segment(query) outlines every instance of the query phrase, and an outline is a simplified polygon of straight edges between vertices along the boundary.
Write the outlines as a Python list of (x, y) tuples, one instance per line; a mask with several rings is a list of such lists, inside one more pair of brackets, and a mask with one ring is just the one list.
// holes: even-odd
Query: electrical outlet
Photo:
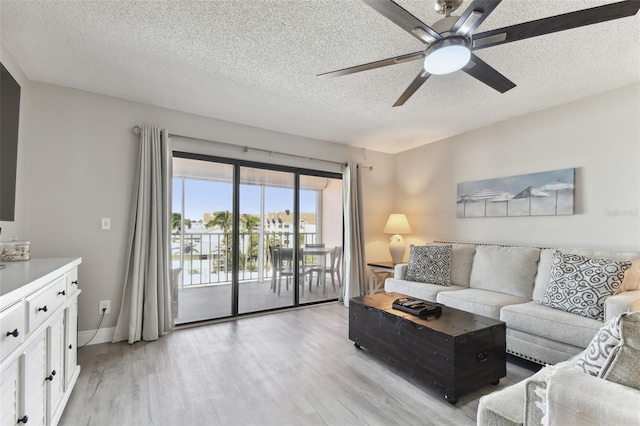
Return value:
[(101, 229), (104, 230), (110, 230), (111, 228), (111, 219), (109, 218), (101, 218)]
[(110, 314), (110, 300), (103, 300), (99, 302), (99, 315), (103, 315), (103, 309), (107, 309), (106, 310), (104, 313), (105, 314)]

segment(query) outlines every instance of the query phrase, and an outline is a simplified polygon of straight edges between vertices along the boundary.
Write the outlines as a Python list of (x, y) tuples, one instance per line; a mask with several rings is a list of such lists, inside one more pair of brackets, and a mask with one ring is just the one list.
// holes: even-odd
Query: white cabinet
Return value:
[(24, 342), (25, 334), (26, 336), (25, 325), (25, 320), (24, 305), (21, 301), (0, 312), (0, 361), (10, 354), (14, 349)]
[(22, 424), (50, 426), (57, 425), (80, 372), (80, 367), (77, 363), (77, 299), (79, 295), (77, 269), (82, 259), (33, 259), (27, 262), (7, 263), (5, 269), (0, 270), (0, 368), (0, 426)]
[(68, 387), (73, 380), (74, 382), (79, 374), (80, 368), (77, 363), (77, 312), (78, 306), (76, 298), (65, 311), (65, 348), (66, 353), (64, 357), (65, 361), (65, 367), (64, 371), (65, 379), (65, 383)]
[(46, 330), (42, 330), (37, 335), (30, 343), (25, 346), (22, 361), (22, 392), (20, 392), (23, 402), (21, 411), (19, 417), (28, 416), (28, 425), (46, 425), (46, 385), (45, 378), (47, 375), (47, 351)]
[(19, 363), (20, 359), (15, 359), (10, 363), (6, 364), (0, 373), (0, 425), (10, 425), (17, 424), (20, 412), (19, 406), (19, 372), (20, 374)]
[(61, 415), (61, 402), (64, 395), (65, 387), (65, 373), (64, 369), (65, 363), (64, 359), (65, 353), (64, 347), (65, 331), (65, 314), (63, 310), (56, 317), (52, 323), (47, 329), (48, 357), (48, 365), (46, 381), (48, 386), (47, 401), (47, 412), (50, 413), (50, 417), (59, 419)]

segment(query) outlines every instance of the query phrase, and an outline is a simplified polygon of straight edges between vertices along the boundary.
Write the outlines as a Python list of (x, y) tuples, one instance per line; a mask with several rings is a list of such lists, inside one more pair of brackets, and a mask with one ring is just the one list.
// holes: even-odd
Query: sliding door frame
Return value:
[[(294, 268), (294, 300), (292, 306), (273, 308), (255, 312), (239, 313), (239, 277), (238, 273), (240, 264), (240, 181), (241, 177), (240, 173), (242, 166), (279, 172), (292, 173), (294, 177), (294, 209), (293, 213), (294, 257), (293, 261), (295, 265), (299, 262), (300, 232), (299, 226), (300, 214), (300, 176), (304, 175), (342, 180), (342, 174), (338, 173), (266, 163), (243, 160), (175, 150), (172, 153), (172, 157), (226, 164), (233, 166), (232, 216), (233, 220), (232, 225), (232, 266), (231, 283), (232, 287), (231, 302), (231, 317), (237, 317), (254, 314), (258, 312), (268, 312), (328, 302), (337, 299), (333, 299), (303, 303), (300, 303), (299, 268)], [(344, 239), (344, 228), (342, 234)]]

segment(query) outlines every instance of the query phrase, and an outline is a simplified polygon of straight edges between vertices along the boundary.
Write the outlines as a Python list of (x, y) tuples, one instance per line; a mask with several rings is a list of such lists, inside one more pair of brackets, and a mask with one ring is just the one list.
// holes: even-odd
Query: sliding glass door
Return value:
[[(295, 235), (295, 226), (293, 221), (295, 176), (293, 173), (252, 167), (240, 167), (239, 217), (240, 221), (240, 247), (241, 259), (238, 271), (239, 293), (239, 301), (238, 310), (239, 314), (293, 306), (295, 302), (294, 282), (295, 276), (293, 252), (287, 249), (292, 248)], [(291, 256), (285, 260), (285, 252)]]
[(300, 173), (300, 213), (298, 222), (300, 231), (300, 237), (302, 256), (302, 267), (306, 274), (305, 279), (307, 285), (300, 293), (300, 303), (309, 303), (337, 299), (340, 293), (342, 285), (341, 277), (343, 229), (342, 202), (342, 183), (341, 179), (324, 176), (316, 176)]
[(342, 185), (340, 175), (178, 153), (174, 153), (174, 173), (172, 247), (174, 268), (181, 269), (174, 293), (177, 304), (176, 324), (226, 317), (336, 299), (342, 287)]
[(232, 287), (233, 231), (233, 165), (199, 160), (174, 158), (174, 169), (172, 215), (172, 234), (171, 243), (173, 268), (181, 268), (180, 278), (173, 293), (178, 305), (176, 320), (178, 324), (232, 316)]

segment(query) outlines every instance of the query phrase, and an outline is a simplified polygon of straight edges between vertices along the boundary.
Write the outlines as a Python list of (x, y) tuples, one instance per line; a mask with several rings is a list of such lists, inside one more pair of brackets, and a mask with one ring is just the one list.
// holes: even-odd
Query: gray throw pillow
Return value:
[(426, 246), (417, 246), (411, 245), (407, 271), (405, 279), (409, 281), (414, 281), (435, 284), (445, 286), (450, 286), (451, 282), (450, 275), (451, 251), (452, 245)]
[(626, 314), (621, 314), (612, 319), (601, 327), (595, 335), (582, 355), (580, 359), (576, 364), (575, 367), (590, 375), (598, 377), (602, 369), (614, 348), (619, 344), (621, 339), (620, 332), (620, 324), (621, 318)]
[(573, 254), (566, 254), (556, 251), (553, 255), (549, 283), (541, 301), (542, 305), (587, 317), (599, 320), (604, 320), (604, 303), (607, 297), (611, 296), (621, 285), (625, 272), (631, 265), (631, 261), (624, 261), (616, 262), (611, 260), (594, 258)]

